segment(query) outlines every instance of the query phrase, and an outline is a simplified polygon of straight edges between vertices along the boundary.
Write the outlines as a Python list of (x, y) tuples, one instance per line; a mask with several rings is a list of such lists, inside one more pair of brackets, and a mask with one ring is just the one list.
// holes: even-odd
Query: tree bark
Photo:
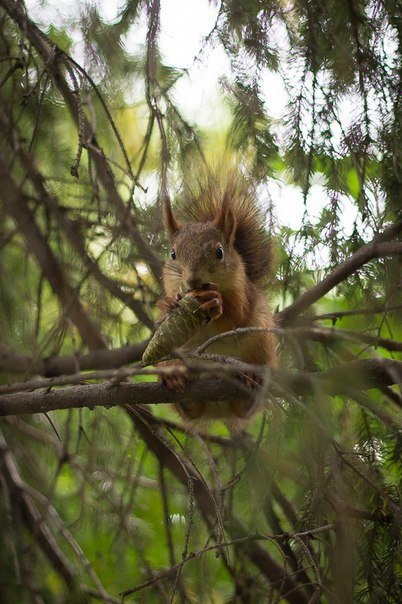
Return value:
[[(244, 385), (233, 380), (192, 380), (183, 392), (169, 390), (159, 383), (151, 382), (131, 383), (110, 381), (99, 384), (74, 386), (42, 392), (20, 392), (12, 394), (0, 395), (0, 416), (40, 413), (56, 410), (88, 407), (92, 409), (98, 406), (112, 407), (129, 404), (138, 405), (177, 403), (199, 400), (200, 396), (212, 404), (219, 401), (229, 401), (258, 395), (259, 391), (246, 391)], [(382, 387), (402, 382), (402, 362), (388, 359), (366, 359), (361, 361), (346, 363), (328, 371), (312, 374), (287, 372), (278, 370), (272, 372), (272, 382), (268, 386), (269, 393), (281, 395), (285, 387), (297, 395), (312, 395), (318, 392), (329, 395), (348, 394), (353, 391)], [(260, 373), (263, 377), (266, 368), (262, 368)], [(282, 386), (278, 390), (277, 382)]]

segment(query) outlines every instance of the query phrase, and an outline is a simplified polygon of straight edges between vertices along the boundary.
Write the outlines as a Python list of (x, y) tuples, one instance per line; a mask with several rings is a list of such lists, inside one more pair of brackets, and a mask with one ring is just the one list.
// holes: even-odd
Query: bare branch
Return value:
[(320, 314), (312, 316), (307, 317), (304, 319), (310, 323), (313, 321), (330, 320), (334, 322), (345, 317), (353, 316), (370, 315), (387, 313), (391, 313), (402, 309), (402, 305), (391, 305), (389, 306), (386, 305), (378, 307), (358, 309), (341, 311), (336, 311), (325, 313)]
[(311, 537), (333, 530), (335, 524), (328, 524), (320, 527), (298, 533), (285, 533), (273, 535), (249, 535), (242, 537), (232, 539), (222, 543), (217, 543), (206, 546), (201, 550), (189, 554), (183, 561), (160, 573), (157, 577), (134, 588), (120, 593), (123, 598), (133, 593), (135, 593), (160, 580), (172, 576), (174, 572), (184, 564), (196, 558), (201, 558), (205, 553), (217, 550), (231, 546), (246, 545), (252, 542), (267, 541), (277, 540), (281, 541), (305, 537)]
[[(166, 440), (156, 419), (146, 410), (128, 405), (126, 409), (141, 437), (163, 466), (168, 468), (172, 473), (183, 485), (187, 485), (190, 477), (192, 482), (195, 499), (207, 525), (210, 526), (211, 520), (216, 519), (216, 505), (211, 492), (202, 478), (192, 464), (166, 443)], [(286, 573), (285, 569), (263, 548), (258, 543), (250, 542), (247, 549), (247, 554), (261, 572), (282, 595), (286, 599), (293, 604), (307, 604), (307, 599), (303, 592), (292, 577)], [(236, 533), (243, 532), (242, 536), (237, 534), (236, 539), (247, 534), (240, 523), (236, 523)]]
[[(246, 397), (253, 397), (254, 393), (244, 388), (243, 384), (233, 379), (192, 380), (183, 392), (170, 391), (158, 383), (130, 383), (112, 380), (101, 384), (74, 386), (62, 389), (42, 392), (3, 394), (0, 398), (0, 416), (28, 413), (42, 413), (54, 410), (80, 408), (87, 407), (92, 409), (98, 406), (110, 407), (130, 404), (137, 405), (180, 403), (199, 399), (201, 391), (203, 399), (213, 401), (228, 401)], [(343, 364), (324, 372), (310, 374), (276, 370), (272, 372), (272, 383), (268, 386), (273, 395), (282, 393), (282, 388), (277, 392), (274, 382), (279, 382), (298, 395), (314, 394), (318, 391), (331, 395), (348, 393), (349, 384), (353, 384), (354, 390), (362, 390), (402, 383), (402, 362), (389, 359), (377, 359), (373, 358)], [(251, 371), (263, 378), (266, 372), (266, 367), (250, 366), (243, 364), (234, 366), (230, 371)]]
[(141, 343), (108, 350), (104, 349), (81, 355), (81, 354), (62, 356), (53, 356), (45, 358), (37, 358), (19, 355), (11, 352), (0, 351), (0, 371), (8, 373), (22, 374), (26, 375), (39, 374), (49, 377), (53, 376), (74, 374), (79, 370), (85, 371), (92, 369), (109, 369), (118, 368), (124, 365), (140, 361), (143, 353), (149, 341), (145, 341)]
[(362, 266), (374, 258), (378, 258), (383, 257), (402, 254), (402, 243), (398, 242), (392, 243), (385, 243), (398, 235), (402, 229), (402, 220), (399, 220), (379, 234), (369, 243), (363, 246), (349, 258), (342, 263), (329, 275), (321, 281), (301, 295), (294, 303), (277, 314), (278, 323), (282, 326), (286, 326), (309, 307)]
[(376, 336), (369, 334), (356, 332), (352, 330), (346, 330), (333, 328), (317, 327), (299, 327), (294, 329), (282, 330), (283, 334), (292, 337), (305, 338), (318, 341), (327, 344), (336, 341), (345, 341), (368, 344), (370, 346), (383, 348), (390, 351), (402, 352), (402, 342), (397, 340)]
[[(0, 395), (16, 392), (29, 391), (31, 392), (40, 389), (50, 389), (59, 386), (88, 383), (94, 380), (109, 380), (113, 379), (116, 384), (128, 377), (139, 375), (146, 375), (150, 376), (161, 375), (167, 375), (178, 371), (178, 367), (169, 366), (156, 368), (142, 368), (136, 367), (93, 371), (85, 373), (78, 373), (50, 378), (40, 379), (6, 385), (0, 385)], [(183, 367), (183, 373), (187, 373), (187, 369)]]
[(196, 354), (201, 354), (206, 350), (214, 343), (228, 337), (247, 335), (251, 333), (262, 332), (269, 332), (285, 338), (305, 338), (321, 342), (327, 344), (337, 340), (342, 341), (359, 342), (367, 344), (371, 346), (384, 348), (388, 350), (402, 352), (402, 342), (397, 340), (356, 332), (352, 330), (345, 330), (333, 328), (317, 327), (298, 327), (285, 329), (277, 328), (270, 328), (252, 327), (238, 328), (225, 332), (213, 336), (197, 347)]

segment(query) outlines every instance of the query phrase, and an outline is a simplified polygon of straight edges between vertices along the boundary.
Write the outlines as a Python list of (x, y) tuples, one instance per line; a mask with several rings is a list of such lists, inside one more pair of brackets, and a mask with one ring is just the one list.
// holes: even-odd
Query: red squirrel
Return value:
[[(208, 322), (199, 328), (180, 350), (184, 352), (192, 351), (212, 336), (240, 327), (253, 327), (274, 328), (274, 321), (264, 292), (272, 270), (272, 244), (264, 226), (264, 216), (257, 206), (254, 195), (243, 178), (230, 176), (223, 184), (210, 175), (197, 194), (189, 195), (180, 208), (180, 219), (175, 218), (169, 199), (164, 200), (164, 225), (171, 244), (170, 257), (165, 264), (163, 272), (164, 297), (159, 303), (161, 310), (160, 322), (177, 304), (177, 300), (189, 292), (199, 301), (209, 317)], [(208, 347), (207, 353), (236, 357), (244, 362), (274, 367), (276, 363), (275, 337), (271, 331), (255, 332), (239, 336), (224, 337)], [(255, 404), (248, 399), (239, 401), (221, 402), (200, 400), (176, 405), (177, 410), (185, 421), (192, 423), (210, 419), (221, 419), (229, 423), (235, 423), (239, 418), (247, 419), (257, 410)], [(162, 382), (169, 388), (184, 388), (184, 378), (174, 374), (170, 377), (163, 377)], [(164, 365), (175, 364), (175, 361), (167, 361)]]

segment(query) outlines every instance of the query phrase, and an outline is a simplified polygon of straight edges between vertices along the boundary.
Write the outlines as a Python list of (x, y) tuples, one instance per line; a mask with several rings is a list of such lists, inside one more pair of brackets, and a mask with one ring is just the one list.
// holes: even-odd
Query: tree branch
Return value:
[[(402, 310), (402, 305), (385, 305), (371, 308), (356, 309), (341, 311), (336, 311), (324, 313), (306, 318), (308, 324), (314, 321), (329, 320), (335, 322), (345, 317), (365, 315), (383, 314), (392, 313), (399, 310)], [(303, 324), (302, 319), (300, 324)]]
[(379, 234), (369, 243), (363, 246), (356, 252), (346, 260), (339, 265), (332, 273), (303, 294), (292, 304), (277, 314), (278, 325), (285, 326), (291, 323), (294, 319), (327, 293), (366, 263), (375, 258), (383, 257), (402, 254), (402, 243), (398, 242), (392, 243), (385, 243), (398, 235), (402, 229), (402, 220), (399, 220)]
[(291, 337), (297, 337), (303, 339), (311, 339), (326, 344), (336, 341), (345, 341), (368, 344), (370, 346), (383, 348), (390, 351), (402, 352), (402, 341), (395, 340), (388, 338), (378, 337), (374, 335), (341, 329), (320, 327), (298, 327), (284, 331), (284, 335)]
[(7, 484), (15, 499), (17, 504), (21, 509), (24, 521), (35, 539), (36, 539), (46, 556), (70, 588), (76, 585), (76, 572), (67, 559), (54, 538), (47, 525), (33, 504), (32, 499), (26, 490), (25, 485), (19, 473), (14, 457), (9, 449), (1, 431), (0, 432), (0, 456), (2, 464), (2, 471), (5, 477)]
[[(104, 383), (77, 386), (42, 392), (4, 394), (0, 396), (0, 416), (39, 413), (56, 410), (88, 407), (92, 409), (98, 406), (111, 407), (130, 404), (137, 405), (180, 403), (199, 400), (201, 391), (203, 400), (216, 401), (229, 401), (254, 396), (254, 391), (258, 396), (259, 390), (247, 391), (243, 384), (234, 380), (214, 379), (190, 381), (184, 392), (171, 391), (158, 383), (130, 383), (112, 380)], [(324, 372), (310, 374), (276, 370), (272, 372), (272, 381), (269, 385), (269, 393), (283, 395), (283, 389), (276, 389), (275, 382), (277, 381), (297, 395), (309, 395), (319, 392), (330, 395), (349, 393), (349, 385), (353, 384), (354, 390), (363, 390), (402, 383), (402, 362), (389, 359), (376, 359), (372, 358), (343, 364)], [(255, 366), (250, 366), (254, 373), (263, 377), (267, 367), (261, 367), (259, 372)]]
[[(190, 461), (173, 449), (170, 443), (166, 443), (166, 439), (163, 435), (157, 420), (146, 410), (128, 405), (126, 409), (141, 437), (163, 466), (168, 468), (177, 479), (187, 487), (191, 480), (195, 499), (207, 525), (211, 527), (211, 521), (216, 521), (216, 511), (217, 505), (208, 486)], [(249, 542), (246, 553), (255, 565), (282, 596), (284, 598), (293, 604), (307, 604), (308, 600), (296, 582), (274, 558), (262, 546), (255, 542)], [(247, 532), (239, 522), (234, 522), (232, 526), (236, 526), (236, 538), (247, 536)]]
[(8, 214), (12, 217), (26, 241), (29, 251), (33, 253), (52, 289), (59, 299), (66, 315), (70, 317), (79, 330), (82, 340), (91, 350), (95, 350), (106, 347), (105, 340), (90, 319), (79, 301), (73, 288), (64, 275), (49, 245), (35, 222), (35, 217), (28, 204), (27, 200), (11, 176), (8, 163), (2, 154), (0, 154), (0, 192), (4, 206)]
[(132, 363), (140, 361), (143, 353), (149, 341), (145, 341), (141, 343), (113, 349), (104, 349), (91, 352), (87, 354), (81, 354), (43, 358), (37, 358), (20, 355), (10, 352), (0, 350), (0, 372), (29, 375), (38, 374), (50, 377), (61, 375), (69, 375), (74, 374), (78, 371), (84, 371), (94, 369), (114, 369)]
[(45, 65), (49, 66), (50, 74), (61, 94), (65, 100), (78, 128), (80, 118), (83, 122), (83, 126), (87, 148), (95, 164), (97, 173), (110, 202), (114, 206), (117, 216), (132, 242), (138, 249), (141, 256), (148, 264), (158, 283), (161, 276), (162, 262), (152, 249), (142, 234), (138, 231), (128, 207), (124, 203), (119, 194), (112, 174), (102, 149), (98, 145), (92, 126), (84, 114), (79, 116), (75, 95), (71, 90), (57, 62), (57, 57), (65, 57), (67, 62), (70, 58), (48, 38), (26, 15), (23, 4), (12, 0), (0, 0), (0, 4), (20, 28), (42, 57)]
[(52, 565), (65, 582), (71, 597), (79, 592), (89, 594), (111, 604), (118, 604), (118, 600), (109, 596), (104, 589), (78, 544), (67, 528), (63, 524), (55, 509), (46, 498), (46, 506), (50, 515), (57, 517), (59, 529), (68, 542), (94, 582), (98, 589), (92, 588), (78, 582), (78, 574), (76, 570), (70, 563), (54, 537), (41, 513), (37, 510), (28, 487), (21, 476), (14, 456), (8, 445), (0, 428), (0, 468), (10, 491), (13, 496), (13, 501), (21, 510), (23, 520), (30, 533)]
[(132, 294), (123, 291), (118, 284), (110, 277), (102, 272), (97, 262), (90, 257), (87, 252), (80, 233), (76, 225), (66, 214), (60, 207), (56, 198), (49, 194), (42, 175), (36, 168), (32, 157), (27, 154), (23, 149), (19, 134), (16, 129), (11, 129), (9, 120), (7, 121), (2, 111), (0, 113), (0, 124), (7, 135), (8, 142), (13, 150), (16, 154), (21, 164), (26, 171), (30, 180), (36, 189), (42, 201), (48, 210), (57, 220), (60, 230), (67, 238), (72, 248), (77, 254), (90, 274), (94, 276), (101, 286), (108, 291), (111, 295), (120, 300), (129, 307), (141, 322), (145, 324), (148, 328), (153, 329), (154, 324), (145, 311), (141, 302), (135, 299)]

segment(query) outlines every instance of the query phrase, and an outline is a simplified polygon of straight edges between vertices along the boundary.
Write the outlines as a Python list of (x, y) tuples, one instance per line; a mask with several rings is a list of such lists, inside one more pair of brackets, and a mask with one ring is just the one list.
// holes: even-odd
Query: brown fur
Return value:
[[(272, 249), (269, 237), (264, 229), (263, 215), (256, 206), (253, 195), (242, 179), (230, 177), (225, 187), (209, 176), (196, 193), (188, 194), (179, 208), (180, 222), (175, 219), (171, 208), (165, 212), (165, 224), (177, 259), (169, 259), (165, 264), (163, 278), (166, 296), (161, 302), (162, 318), (175, 303), (176, 297), (193, 290), (196, 297), (204, 289), (211, 290), (211, 306), (217, 311), (206, 325), (198, 330), (182, 348), (183, 352), (190, 351), (214, 335), (240, 327), (274, 327), (274, 322), (264, 294), (263, 285), (271, 277)], [(237, 357), (245, 362), (275, 366), (276, 362), (275, 340), (273, 334), (262, 332), (224, 338), (209, 347), (207, 352)], [(181, 406), (178, 410), (185, 420), (220, 418), (229, 423), (233, 422), (233, 418), (248, 418), (256, 409), (245, 401), (217, 404), (213, 402), (198, 401)], [(217, 259), (215, 253), (219, 246), (223, 251), (223, 259)]]
[(219, 226), (219, 221), (224, 224), (235, 218), (236, 224), (234, 246), (236, 250), (242, 258), (245, 265), (248, 278), (252, 281), (265, 285), (272, 274), (273, 256), (272, 241), (264, 227), (264, 215), (255, 202), (253, 189), (245, 179), (232, 173), (222, 175), (217, 171), (202, 177), (192, 189), (188, 188), (183, 198), (178, 205), (178, 213), (180, 218), (187, 222), (214, 222)]

